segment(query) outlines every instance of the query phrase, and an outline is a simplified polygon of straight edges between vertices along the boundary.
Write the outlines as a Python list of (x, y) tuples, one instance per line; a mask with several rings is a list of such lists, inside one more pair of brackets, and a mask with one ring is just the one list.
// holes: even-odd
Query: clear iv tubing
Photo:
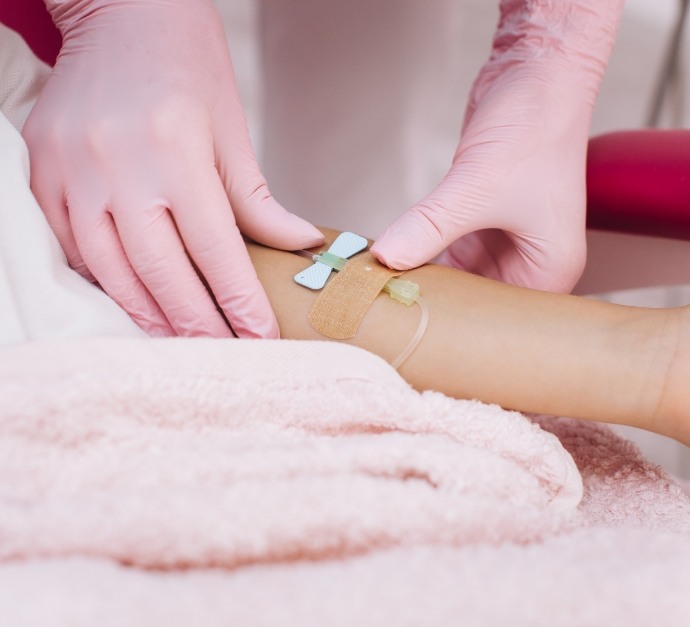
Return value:
[(415, 301), (419, 306), (421, 311), (421, 315), (418, 327), (416, 332), (412, 339), (404, 350), (396, 359), (391, 362), (392, 367), (397, 369), (405, 362), (420, 343), (427, 329), (429, 318), (429, 309), (424, 300), (419, 295)]
[[(399, 356), (390, 363), (393, 368), (397, 369), (407, 360), (417, 347), (421, 341), (427, 329), (429, 320), (429, 310), (425, 301), (418, 294), (414, 301), (418, 304), (421, 310), (421, 314), (418, 326), (414, 336)], [(292, 252), (309, 259), (316, 262), (320, 256), (306, 250), (297, 250)]]
[(299, 255), (313, 261), (318, 257), (318, 254), (316, 254), (307, 250), (294, 250), (292, 251), (288, 251), (294, 254)]

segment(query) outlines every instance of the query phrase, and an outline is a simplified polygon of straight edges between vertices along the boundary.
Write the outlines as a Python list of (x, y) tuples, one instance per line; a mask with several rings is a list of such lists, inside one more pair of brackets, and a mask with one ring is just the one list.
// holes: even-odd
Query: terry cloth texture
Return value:
[(149, 624), (260, 625), (535, 625), (685, 625), (690, 615), (690, 504), (680, 488), (664, 472), (644, 461), (635, 448), (603, 426), (566, 419), (529, 418), (491, 406), (413, 391), (385, 362), (359, 349), (326, 342), (179, 339), (153, 340), (126, 339), (39, 343), (0, 349), (0, 623), (11, 625)]

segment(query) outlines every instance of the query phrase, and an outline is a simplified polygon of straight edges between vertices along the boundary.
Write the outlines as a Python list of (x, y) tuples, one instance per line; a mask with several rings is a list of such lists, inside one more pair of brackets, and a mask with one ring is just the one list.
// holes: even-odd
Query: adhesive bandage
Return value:
[(389, 279), (398, 276), (403, 273), (391, 270), (378, 262), (370, 252), (365, 252), (348, 261), (340, 272), (324, 287), (308, 315), (308, 319), (312, 326), (324, 336), (334, 339), (350, 339), (355, 336), (362, 319), (373, 302)]
[[(396, 369), (411, 354), (423, 337), (428, 321), (428, 309), (419, 295), (419, 286), (412, 282), (396, 278), (403, 272), (389, 269), (377, 261), (369, 251), (348, 260), (348, 258), (365, 249), (367, 245), (366, 239), (352, 233), (346, 232), (340, 234), (327, 251), (316, 256), (301, 250), (300, 254), (311, 257), (315, 264), (294, 276), (297, 283), (314, 290), (323, 289), (308, 315), (308, 319), (313, 328), (326, 337), (341, 340), (353, 338), (366, 312), (381, 291), (385, 291), (394, 299), (403, 304), (410, 305), (417, 301), (422, 311), (419, 327), (413, 339), (403, 352), (392, 364)], [(338, 271), (338, 275), (327, 282), (332, 270)]]

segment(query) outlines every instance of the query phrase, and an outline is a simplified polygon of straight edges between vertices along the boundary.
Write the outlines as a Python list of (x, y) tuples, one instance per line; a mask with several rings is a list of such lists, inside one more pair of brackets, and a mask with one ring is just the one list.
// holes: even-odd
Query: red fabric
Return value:
[(37, 56), (53, 66), (61, 45), (61, 37), (59, 31), (54, 25), (43, 0), (0, 0), (0, 22), (18, 32), (27, 42)]
[(587, 226), (591, 228), (690, 240), (690, 130), (636, 130), (607, 134), (591, 139), (589, 145), (587, 171), (588, 214)]

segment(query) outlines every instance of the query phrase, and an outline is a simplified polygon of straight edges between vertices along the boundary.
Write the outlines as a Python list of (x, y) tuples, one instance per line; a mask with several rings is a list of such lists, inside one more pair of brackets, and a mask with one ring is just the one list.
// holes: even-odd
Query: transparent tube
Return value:
[(390, 363), (396, 370), (407, 360), (420, 343), (426, 331), (429, 320), (429, 310), (424, 300), (418, 295), (415, 301), (419, 306), (421, 310), (421, 315), (418, 327), (416, 332), (412, 339), (400, 355), (395, 360)]

